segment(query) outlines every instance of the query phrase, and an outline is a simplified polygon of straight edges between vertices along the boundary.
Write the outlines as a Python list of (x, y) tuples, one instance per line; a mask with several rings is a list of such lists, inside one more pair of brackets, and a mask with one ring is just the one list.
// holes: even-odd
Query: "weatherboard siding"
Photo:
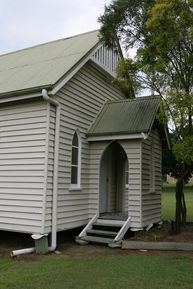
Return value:
[[(118, 141), (126, 153), (128, 158), (129, 166), (129, 189), (124, 191), (127, 195), (125, 197), (125, 203), (124, 210), (128, 212), (128, 214), (132, 217), (131, 222), (131, 228), (141, 228), (141, 146), (140, 141), (134, 140), (125, 140), (121, 141)], [(89, 174), (90, 182), (90, 201), (89, 212), (91, 217), (98, 212), (99, 208), (99, 193), (100, 171), (100, 162), (103, 154), (105, 150), (111, 143), (111, 141), (107, 142), (106, 140), (101, 142), (95, 142), (91, 143), (90, 148), (90, 176)]]
[(49, 233), (50, 231), (52, 220), (52, 207), (53, 189), (53, 185), (54, 165), (54, 154), (55, 138), (55, 134), (56, 114), (56, 109), (53, 105), (49, 106), (49, 110), (48, 115), (49, 113), (48, 122), (48, 128), (49, 126), (48, 135), (48, 147), (47, 152), (48, 150), (47, 161), (46, 170), (47, 176), (46, 180), (45, 205), (43, 220), (44, 220), (44, 233)]
[(100, 173), (100, 165), (103, 154), (105, 150), (111, 143), (111, 141), (101, 141), (99, 142), (91, 142), (90, 145), (90, 158), (89, 177), (89, 192), (90, 190), (89, 199), (89, 217), (91, 218), (97, 213), (99, 213), (99, 199)]
[(141, 141), (139, 140), (122, 140), (124, 141), (119, 141), (120, 145), (122, 146), (125, 151), (127, 155), (129, 168), (129, 181), (128, 198), (126, 198), (126, 199), (128, 203), (128, 207), (127, 208), (129, 216), (131, 216), (131, 228), (141, 228)]
[[(153, 130), (148, 138), (149, 139), (144, 140), (142, 144), (142, 221), (143, 227), (151, 223), (155, 223), (161, 221), (161, 201), (162, 181), (161, 176), (162, 178), (161, 171), (161, 144), (159, 135), (157, 130)], [(154, 183), (152, 188), (152, 177)], [(153, 144), (153, 153), (152, 150), (152, 142)], [(152, 160), (152, 154), (153, 156), (153, 163)]]
[[(87, 63), (57, 94), (57, 99), (60, 103), (61, 107), (60, 132), (59, 165), (58, 190), (58, 210), (57, 217), (58, 231), (80, 226), (86, 224), (89, 218), (92, 214), (92, 200), (93, 190), (92, 186), (97, 186), (97, 190), (99, 190), (98, 186), (95, 182), (95, 176), (93, 176), (93, 180), (89, 169), (90, 161), (90, 148), (86, 138), (86, 133), (98, 114), (104, 103), (108, 100), (124, 98), (116, 88), (115, 88), (109, 80), (90, 63)], [(81, 165), (81, 190), (70, 190), (71, 170), (71, 147), (73, 135), (76, 129), (79, 129), (82, 144)], [(45, 219), (49, 219), (48, 215)]]
[(35, 233), (41, 232), (42, 220), (42, 207), (44, 183), (45, 161), (46, 126), (47, 114), (47, 108), (45, 102), (35, 102), (31, 103), (27, 103), (3, 106), (0, 107), (0, 229), (5, 230)]

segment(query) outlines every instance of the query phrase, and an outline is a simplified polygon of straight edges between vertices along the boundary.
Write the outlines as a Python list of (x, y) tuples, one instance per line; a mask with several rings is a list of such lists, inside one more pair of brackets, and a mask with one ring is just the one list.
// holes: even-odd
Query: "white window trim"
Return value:
[[(73, 140), (74, 135), (76, 132), (78, 139), (78, 163), (77, 168), (78, 166), (77, 179), (77, 184), (70, 184), (70, 186), (69, 190), (71, 191), (75, 191), (83, 189), (81, 187), (81, 157), (82, 147), (82, 143), (80, 133), (80, 132), (77, 128), (74, 133), (72, 139)], [(71, 161), (72, 159), (72, 147), (73, 147), (71, 144)], [(71, 162), (71, 174), (72, 172), (72, 166), (73, 166)]]

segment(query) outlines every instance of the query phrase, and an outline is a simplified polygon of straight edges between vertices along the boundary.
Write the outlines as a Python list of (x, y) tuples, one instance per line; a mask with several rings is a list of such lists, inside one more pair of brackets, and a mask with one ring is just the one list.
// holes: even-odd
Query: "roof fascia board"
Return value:
[(8, 97), (0, 98), (0, 104), (6, 103), (13, 102), (21, 100), (26, 100), (34, 98), (41, 97), (42, 95), (42, 93), (40, 92), (36, 93), (27, 94), (18, 96), (12, 96), (11, 98), (11, 95), (8, 99)]
[(132, 139), (146, 139), (148, 136), (149, 135), (142, 132), (141, 133), (133, 134), (126, 134), (114, 135), (98, 136), (89, 136), (87, 137), (87, 141), (98, 141), (115, 140)]
[(158, 112), (160, 107), (160, 102), (155, 113), (154, 118), (152, 118), (152, 122), (151, 122), (149, 130), (151, 131), (156, 118), (156, 116)]
[(40, 95), (43, 88), (44, 89), (49, 90), (51, 87), (51, 85), (43, 85), (41, 86), (35, 87), (24, 89), (17, 90), (13, 91), (10, 91), (5, 93), (1, 93), (0, 95), (0, 99), (9, 99), (15, 97), (18, 99), (21, 97), (28, 97), (28, 96), (33, 98), (35, 95), (35, 97)]
[(74, 67), (73, 67), (71, 71), (62, 77), (62, 78), (52, 89), (49, 93), (49, 94), (54, 95), (72, 78), (91, 58), (92, 60), (92, 56), (101, 46), (101, 44), (98, 44), (87, 56), (83, 57), (83, 59)]
[(169, 150), (171, 150), (171, 144), (169, 134), (168, 129), (165, 125), (164, 127), (164, 130), (165, 134), (168, 147)]

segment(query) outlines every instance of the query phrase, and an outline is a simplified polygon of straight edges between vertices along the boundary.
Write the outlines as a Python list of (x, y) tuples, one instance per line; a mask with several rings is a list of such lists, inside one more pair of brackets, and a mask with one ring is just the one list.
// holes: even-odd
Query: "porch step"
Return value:
[(88, 231), (87, 229), (87, 233), (92, 235), (96, 235), (109, 236), (115, 237), (117, 234), (117, 232), (111, 231), (97, 230), (93, 229), (89, 229)]
[(96, 236), (92, 236), (86, 235), (88, 236), (82, 237), (82, 239), (83, 241), (90, 242), (98, 243), (109, 244), (113, 242), (113, 238), (107, 238)]
[(97, 214), (93, 216), (93, 217), (79, 235), (76, 239), (76, 242), (80, 244), (86, 244), (87, 242), (91, 242), (108, 244), (108, 246), (115, 247), (120, 246), (122, 240), (130, 225), (131, 218), (132, 217), (128, 216), (127, 220), (121, 220), (109, 219), (99, 218)]
[(125, 221), (118, 220), (106, 219), (99, 219), (101, 218), (97, 219), (97, 220), (94, 225), (104, 226), (117, 227), (122, 227), (124, 225)]

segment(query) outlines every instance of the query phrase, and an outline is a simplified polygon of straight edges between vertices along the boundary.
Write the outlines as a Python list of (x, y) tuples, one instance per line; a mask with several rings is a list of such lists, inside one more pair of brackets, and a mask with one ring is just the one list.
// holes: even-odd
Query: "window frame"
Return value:
[(129, 162), (128, 157), (125, 161), (125, 166), (124, 170), (125, 176), (125, 189), (129, 189)]
[[(79, 130), (75, 130), (75, 131), (72, 137), (71, 150), (71, 167), (70, 184), (70, 190), (76, 190), (81, 189), (81, 147), (82, 147), (80, 134)], [(77, 181), (76, 183), (72, 183), (72, 168), (75, 167), (77, 168)], [(73, 155), (73, 148), (77, 149), (78, 151), (77, 161), (77, 165), (75, 165), (72, 163)], [(76, 145), (73, 145), (73, 143), (75, 135), (77, 136), (78, 143), (77, 147)]]

